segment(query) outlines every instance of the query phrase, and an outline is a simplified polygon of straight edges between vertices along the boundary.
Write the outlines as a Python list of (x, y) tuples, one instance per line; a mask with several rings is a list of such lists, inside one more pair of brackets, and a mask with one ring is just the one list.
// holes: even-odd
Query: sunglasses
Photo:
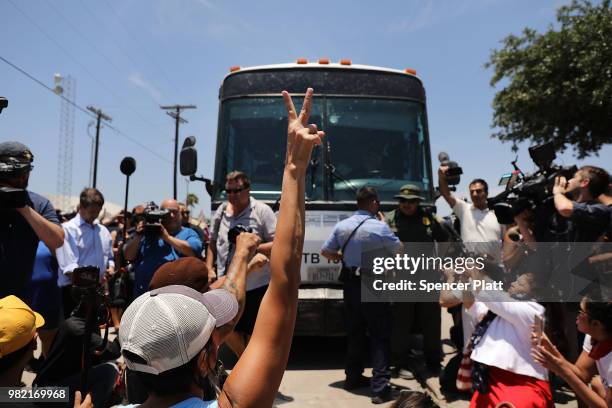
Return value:
[(247, 187), (243, 187), (232, 189), (225, 189), (225, 192), (228, 194), (236, 194), (241, 192), (247, 189)]
[(419, 200), (417, 199), (408, 199), (400, 198), (399, 201), (401, 203), (405, 203), (414, 204), (418, 203)]

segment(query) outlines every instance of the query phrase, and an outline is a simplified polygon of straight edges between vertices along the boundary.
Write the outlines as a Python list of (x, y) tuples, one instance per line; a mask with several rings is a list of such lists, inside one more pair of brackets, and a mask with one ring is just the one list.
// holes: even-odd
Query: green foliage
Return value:
[(197, 195), (193, 193), (189, 193), (186, 198), (186, 203), (187, 207), (194, 207), (195, 205), (199, 203), (199, 199)]
[(503, 48), (492, 52), (489, 62), (484, 66), (495, 68), (491, 86), (503, 85), (493, 100), (494, 114), (493, 118), (494, 138), (515, 144), (527, 140), (537, 143), (552, 141), (557, 149), (561, 151), (572, 145), (580, 159), (596, 152), (605, 144), (612, 142), (612, 9), (609, 0), (604, 0), (596, 4), (586, 0), (573, 0), (570, 5), (561, 7), (557, 13), (558, 28), (551, 26), (541, 35), (526, 27), (521, 36), (510, 35), (503, 40)]

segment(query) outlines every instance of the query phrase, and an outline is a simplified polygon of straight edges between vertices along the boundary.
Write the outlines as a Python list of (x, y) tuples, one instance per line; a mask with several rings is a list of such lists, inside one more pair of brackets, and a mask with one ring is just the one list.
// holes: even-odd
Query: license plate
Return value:
[(318, 267), (308, 267), (308, 282), (337, 282), (340, 271), (340, 267), (326, 266), (322, 266)]

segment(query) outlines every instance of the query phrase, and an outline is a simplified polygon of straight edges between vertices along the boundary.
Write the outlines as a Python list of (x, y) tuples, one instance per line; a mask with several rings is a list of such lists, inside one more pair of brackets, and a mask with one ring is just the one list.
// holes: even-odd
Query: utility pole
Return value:
[(167, 111), (166, 114), (171, 117), (175, 119), (175, 138), (174, 161), (173, 188), (173, 197), (176, 201), (177, 197), (177, 169), (178, 151), (179, 129), (179, 123), (188, 123), (188, 121), (184, 119), (180, 116), (182, 110), (189, 109), (195, 109), (198, 107), (195, 105), (172, 105), (168, 106), (165, 106), (160, 106), (160, 108)]
[(98, 161), (99, 141), (101, 120), (105, 120), (109, 122), (112, 121), (112, 118), (104, 113), (103, 111), (92, 106), (87, 106), (88, 110), (96, 115), (97, 119), (96, 131), (95, 144), (94, 163), (93, 176), (93, 183), (92, 187), (96, 189), (97, 179), (97, 165)]

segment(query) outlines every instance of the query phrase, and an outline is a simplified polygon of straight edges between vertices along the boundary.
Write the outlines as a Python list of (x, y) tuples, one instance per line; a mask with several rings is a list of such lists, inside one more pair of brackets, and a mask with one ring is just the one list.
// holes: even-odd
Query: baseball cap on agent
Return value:
[(26, 346), (33, 339), (37, 329), (44, 325), (45, 321), (41, 315), (34, 311), (26, 304), (13, 294), (4, 298), (0, 299), (0, 358), (1, 358)]
[(411, 184), (406, 184), (401, 187), (399, 193), (393, 197), (399, 199), (414, 200), (412, 199), (424, 200), (424, 197), (421, 196), (421, 190), (418, 186)]
[(188, 363), (205, 347), (215, 327), (223, 326), (235, 317), (239, 308), (236, 298), (224, 288), (210, 291), (203, 294), (189, 287), (178, 285), (171, 285), (148, 292), (138, 297), (126, 310), (122, 317), (119, 336), (122, 352), (126, 351), (137, 356), (146, 362), (145, 364), (132, 361), (124, 354), (128, 368), (135, 371), (157, 375)]
[(16, 141), (0, 142), (0, 175), (5, 174), (12, 174), (23, 171), (31, 171), (33, 168), (32, 164), (34, 157), (32, 153), (28, 147)]

